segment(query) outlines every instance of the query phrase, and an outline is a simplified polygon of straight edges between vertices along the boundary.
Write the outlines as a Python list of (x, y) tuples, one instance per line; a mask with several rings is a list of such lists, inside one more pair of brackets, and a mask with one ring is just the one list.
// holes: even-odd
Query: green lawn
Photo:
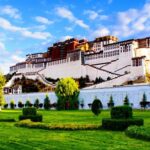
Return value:
[[(97, 130), (95, 131), (51, 131), (39, 129), (32, 129), (15, 127), (13, 123), (8, 123), (0, 122), (0, 150), (150, 150), (150, 143), (145, 141), (128, 138), (123, 132), (117, 132)], [(90, 111), (83, 110), (85, 111), (39, 111), (44, 117), (44, 122), (54, 124), (58, 123), (59, 124), (67, 124), (71, 123), (82, 124), (101, 124), (101, 119), (105, 117), (109, 117), (109, 111), (103, 111), (98, 117), (94, 116)], [(0, 114), (0, 119), (13, 118), (18, 119), (19, 114), (21, 114), (21, 110), (3, 110)], [(145, 126), (150, 126), (150, 111), (142, 111), (134, 111), (134, 116), (144, 118)]]

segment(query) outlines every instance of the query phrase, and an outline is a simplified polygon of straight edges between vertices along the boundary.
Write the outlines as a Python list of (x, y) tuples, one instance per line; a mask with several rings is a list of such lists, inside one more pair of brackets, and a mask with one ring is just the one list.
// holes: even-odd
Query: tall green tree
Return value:
[(3, 90), (5, 83), (5, 79), (4, 75), (0, 72), (0, 110), (1, 112), (1, 108), (4, 104), (4, 97)]
[(129, 106), (130, 104), (129, 99), (127, 94), (124, 99), (124, 105), (125, 105)]
[(39, 99), (37, 98), (34, 103), (34, 108), (35, 106), (38, 110), (39, 106)]
[(143, 107), (145, 109), (147, 105), (147, 97), (145, 93), (143, 93), (142, 101), (140, 103), (141, 107)]
[(70, 77), (69, 77), (61, 79), (59, 82), (58, 82), (56, 87), (55, 92), (58, 98), (57, 105), (57, 109), (59, 110), (72, 109), (70, 110), (77, 109), (78, 109), (79, 105), (78, 97), (79, 93), (79, 90), (78, 85), (74, 79)]
[(111, 94), (108, 104), (108, 108), (110, 108), (114, 107), (114, 105), (113, 96)]
[(44, 109), (48, 110), (49, 108), (50, 110), (50, 100), (47, 94), (44, 100)]

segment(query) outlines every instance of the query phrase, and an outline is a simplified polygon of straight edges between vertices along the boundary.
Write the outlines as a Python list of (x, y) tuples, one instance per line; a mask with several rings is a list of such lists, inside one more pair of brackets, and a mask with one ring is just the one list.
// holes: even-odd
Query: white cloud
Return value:
[(74, 16), (71, 11), (63, 7), (57, 7), (56, 10), (56, 12), (60, 17), (65, 18), (71, 21), (77, 20), (76, 19)]
[(65, 27), (65, 30), (69, 31), (73, 31), (73, 27)]
[(103, 36), (106, 36), (110, 34), (110, 32), (108, 28), (104, 27), (101, 27), (99, 28), (93, 32), (92, 31), (92, 35), (95, 39), (95, 37)]
[(65, 41), (65, 40), (73, 38), (74, 37), (68, 35), (66, 36), (61, 37), (60, 41), (61, 39), (61, 41)]
[(114, 32), (113, 33), (118, 36), (124, 37), (128, 37), (133, 35), (142, 33), (143, 32), (149, 32), (150, 30), (150, 26), (149, 28), (150, 22), (150, 2), (147, 3), (146, 2), (142, 9), (130, 9), (126, 11), (122, 12), (119, 12), (117, 15), (118, 24), (113, 27)]
[(24, 59), (25, 58), (21, 57), (22, 52), (20, 51), (15, 51), (12, 53), (7, 50), (6, 49), (5, 44), (1, 42), (0, 43), (0, 70), (2, 70), (5, 74), (9, 72), (9, 68), (10, 66), (22, 61), (24, 61)]
[(22, 57), (17, 55), (12, 55), (11, 58), (14, 63), (21, 62), (25, 60), (26, 59)]
[(89, 15), (89, 19), (92, 20), (94, 20), (99, 16), (97, 12), (90, 10), (88, 10), (84, 12), (84, 14), (88, 14)]
[(27, 28), (30, 30), (34, 30), (43, 31), (48, 28), (47, 27), (45, 24), (41, 24), (43, 25), (38, 25)]
[(32, 32), (27, 29), (28, 28), (24, 28), (12, 25), (9, 21), (1, 17), (0, 18), (0, 27), (8, 31), (15, 32), (19, 32), (23, 37), (27, 37), (35, 39), (40, 39), (44, 40), (42, 39), (46, 39), (53, 36), (48, 32)]
[(107, 20), (108, 18), (108, 16), (107, 15), (103, 15), (101, 14), (102, 10), (96, 11), (91, 10), (87, 10), (83, 13), (89, 16), (87, 17), (91, 20), (97, 20), (95, 19), (100, 20)]
[(90, 27), (88, 25), (83, 22), (83, 20), (76, 19), (75, 22), (76, 24), (85, 29), (88, 29)]
[(12, 18), (17, 19), (21, 19), (21, 15), (18, 9), (15, 8), (10, 5), (7, 5), (0, 8), (0, 14), (2, 14), (10, 16)]
[(57, 7), (56, 10), (57, 15), (70, 21), (81, 27), (85, 29), (89, 29), (89, 26), (88, 25), (84, 23), (84, 21), (79, 19), (74, 16), (72, 12), (68, 9), (63, 7)]
[(48, 19), (44, 17), (38, 16), (37, 17), (36, 15), (35, 20), (40, 23), (49, 25), (53, 23), (53, 21), (51, 21)]
[(47, 32), (31, 32), (27, 30), (22, 30), (20, 31), (23, 36), (26, 37), (32, 38), (35, 39), (43, 39), (44, 40), (48, 38), (49, 37), (51, 37), (51, 34)]
[(5, 46), (1, 41), (0, 43), (0, 51), (4, 51), (5, 50)]

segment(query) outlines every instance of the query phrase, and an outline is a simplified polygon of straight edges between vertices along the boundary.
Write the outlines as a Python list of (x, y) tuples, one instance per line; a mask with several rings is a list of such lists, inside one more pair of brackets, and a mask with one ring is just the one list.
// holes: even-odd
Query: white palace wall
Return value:
[[(70, 76), (76, 78), (80, 78), (82, 75), (82, 71), (81, 60), (77, 60), (79, 61), (72, 61), (64, 63), (52, 65), (47, 66), (44, 70), (40, 71), (39, 73), (44, 75), (46, 77), (50, 77), (54, 79), (60, 78), (61, 76), (61, 78), (65, 77), (69, 77)], [(83, 74), (85, 74), (84, 72)]]

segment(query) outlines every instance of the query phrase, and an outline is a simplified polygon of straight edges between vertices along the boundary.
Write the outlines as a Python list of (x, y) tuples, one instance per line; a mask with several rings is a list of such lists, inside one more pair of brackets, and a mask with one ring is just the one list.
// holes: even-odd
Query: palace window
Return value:
[(133, 59), (133, 66), (142, 66), (142, 59), (140, 58), (136, 59)]

